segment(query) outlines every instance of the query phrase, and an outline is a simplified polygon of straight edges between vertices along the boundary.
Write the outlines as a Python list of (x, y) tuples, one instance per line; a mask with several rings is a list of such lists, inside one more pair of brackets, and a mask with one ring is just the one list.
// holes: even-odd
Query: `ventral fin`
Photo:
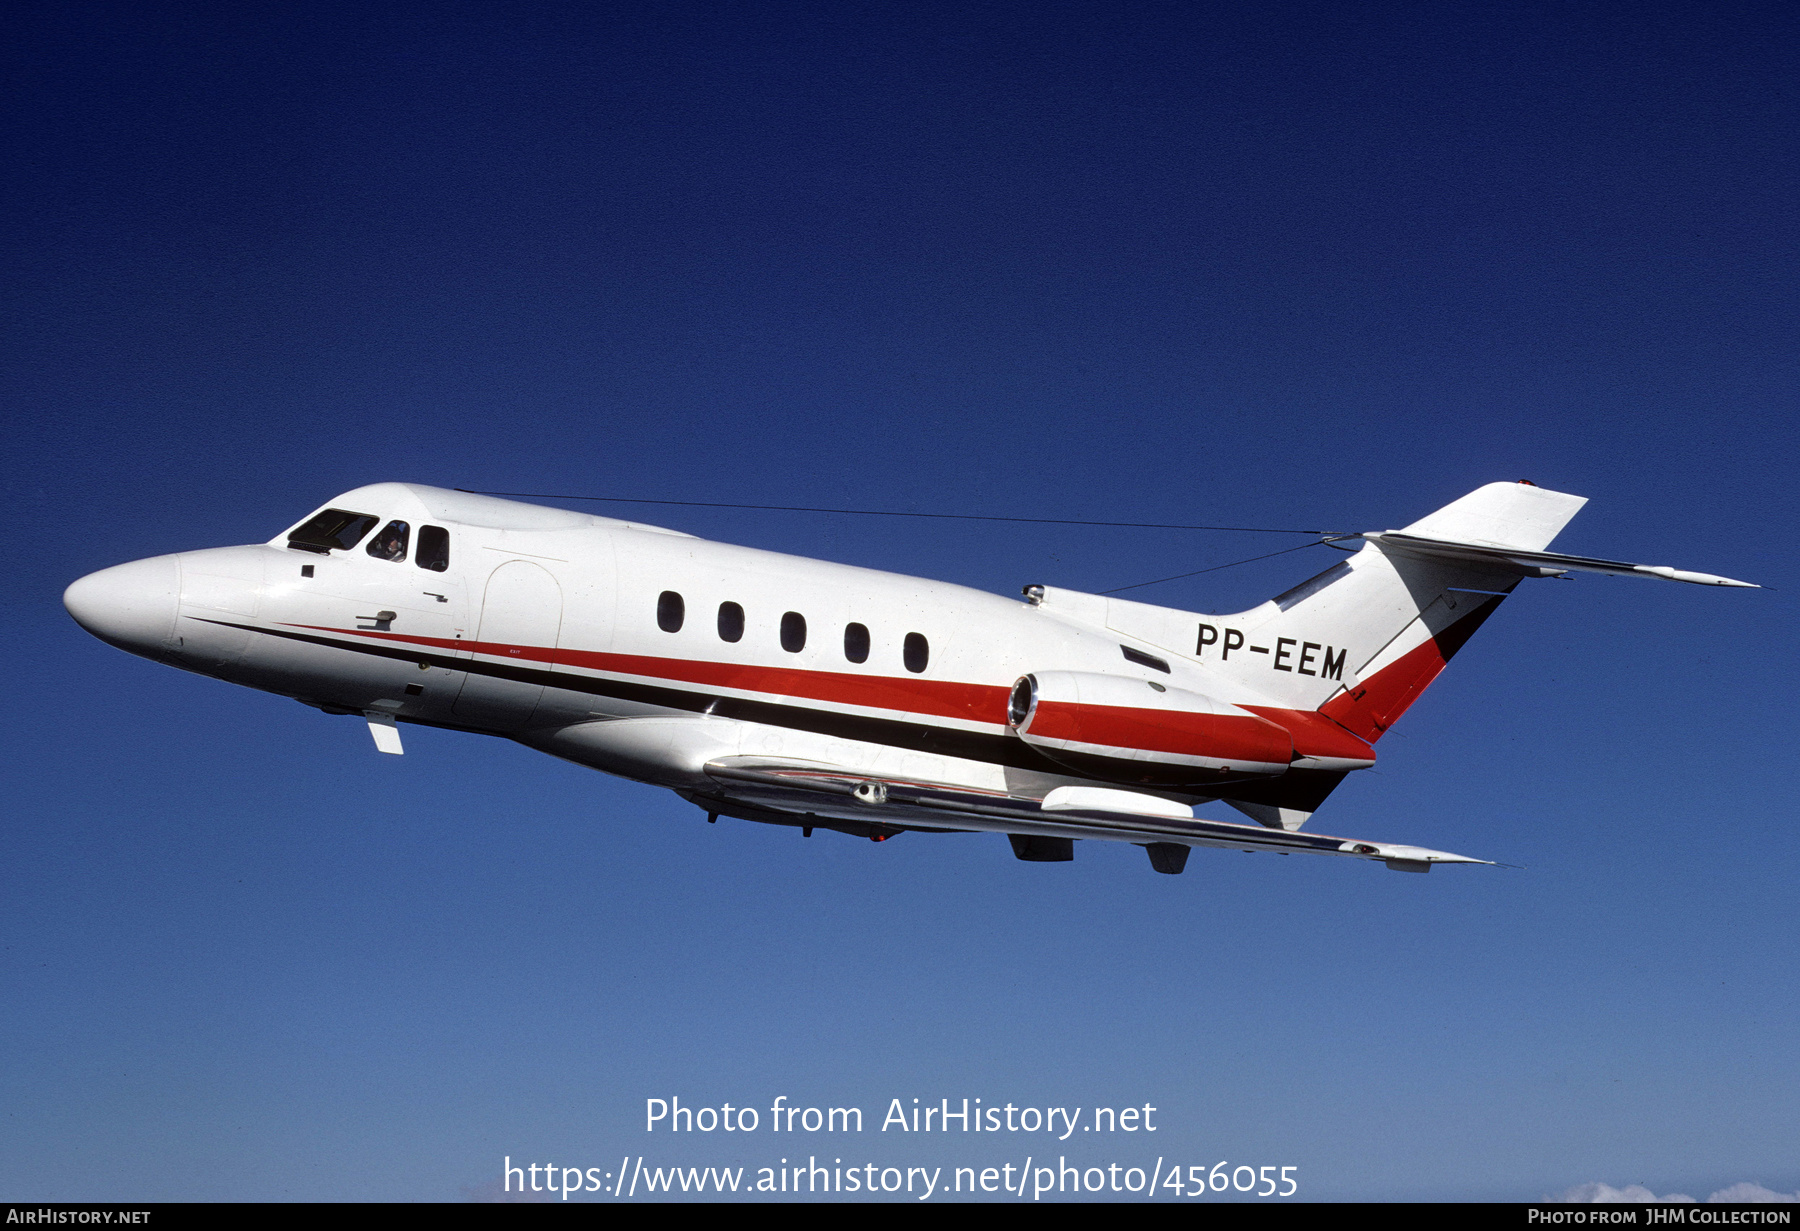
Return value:
[(364, 712), (376, 747), (379, 752), (395, 755), (402, 755), (404, 751), (394, 715), (384, 711), (371, 709)]

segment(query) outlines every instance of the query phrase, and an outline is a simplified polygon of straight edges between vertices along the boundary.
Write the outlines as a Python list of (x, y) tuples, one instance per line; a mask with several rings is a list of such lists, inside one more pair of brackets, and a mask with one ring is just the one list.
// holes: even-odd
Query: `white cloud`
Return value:
[[(1642, 1185), (1630, 1185), (1620, 1190), (1598, 1181), (1572, 1188), (1547, 1200), (1571, 1203), (1695, 1203), (1695, 1199), (1685, 1194), (1673, 1193), (1660, 1197)], [(1800, 1193), (1780, 1193), (1750, 1182), (1741, 1182), (1711, 1193), (1705, 1200), (1710, 1203), (1800, 1203)]]
[(1622, 1189), (1616, 1189), (1604, 1183), (1594, 1182), (1572, 1188), (1550, 1200), (1571, 1203), (1693, 1203), (1695, 1199), (1684, 1194), (1657, 1195), (1641, 1185), (1630, 1185)]
[(1779, 1193), (1753, 1183), (1741, 1182), (1709, 1195), (1707, 1201), (1717, 1203), (1800, 1203), (1800, 1193)]

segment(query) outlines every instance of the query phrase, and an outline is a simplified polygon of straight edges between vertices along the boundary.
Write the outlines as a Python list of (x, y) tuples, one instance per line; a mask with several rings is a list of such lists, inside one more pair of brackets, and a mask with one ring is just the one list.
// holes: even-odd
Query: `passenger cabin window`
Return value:
[(925, 671), (929, 660), (929, 647), (926, 637), (917, 633), (907, 633), (903, 643), (903, 661), (908, 672), (921, 673)]
[(287, 546), (321, 554), (328, 554), (333, 550), (348, 550), (354, 547), (379, 520), (376, 516), (335, 509), (329, 509), (316, 515), (288, 534)]
[(804, 616), (799, 613), (790, 611), (783, 615), (780, 627), (780, 639), (782, 648), (789, 653), (798, 653), (805, 647), (807, 630)]
[(726, 601), (719, 605), (717, 617), (717, 628), (720, 639), (726, 642), (736, 643), (740, 640), (744, 632), (745, 616), (743, 608), (738, 603)]
[(681, 595), (672, 591), (664, 591), (659, 595), (657, 607), (657, 622), (660, 629), (665, 632), (672, 633), (679, 631), (683, 625), (685, 617), (685, 604)]
[(403, 521), (396, 520), (390, 522), (369, 541), (366, 551), (370, 556), (392, 562), (401, 562), (406, 559), (410, 538), (410, 525)]
[(866, 626), (859, 623), (851, 623), (846, 625), (844, 632), (844, 653), (847, 660), (853, 663), (862, 663), (868, 660), (870, 649), (870, 634)]
[(447, 568), (449, 551), (449, 536), (447, 530), (441, 527), (426, 525), (420, 527), (415, 563), (418, 567), (443, 573)]

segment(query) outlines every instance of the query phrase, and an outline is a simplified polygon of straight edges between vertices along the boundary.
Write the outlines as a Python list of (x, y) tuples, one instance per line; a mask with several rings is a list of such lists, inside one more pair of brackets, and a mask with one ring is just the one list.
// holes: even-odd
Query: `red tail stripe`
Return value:
[(1497, 607), (1504, 596), (1496, 595), (1486, 598), (1468, 613), (1349, 690), (1328, 700), (1318, 712), (1371, 743), (1378, 739), (1411, 705)]

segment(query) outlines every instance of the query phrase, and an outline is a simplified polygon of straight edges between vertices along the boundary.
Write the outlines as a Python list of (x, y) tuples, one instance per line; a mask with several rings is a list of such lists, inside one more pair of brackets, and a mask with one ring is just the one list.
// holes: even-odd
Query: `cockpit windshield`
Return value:
[(377, 516), (335, 509), (328, 509), (313, 517), (288, 534), (287, 543), (289, 547), (327, 555), (332, 550), (347, 550), (355, 546), (379, 520)]

